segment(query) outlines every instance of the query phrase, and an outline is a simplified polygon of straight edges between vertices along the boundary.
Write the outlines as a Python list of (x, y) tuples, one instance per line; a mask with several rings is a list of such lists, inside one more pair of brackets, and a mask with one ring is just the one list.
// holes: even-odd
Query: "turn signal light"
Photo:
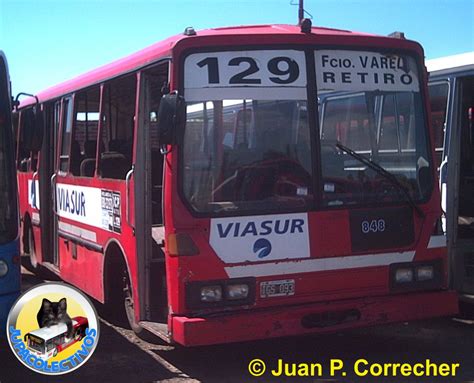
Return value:
[(169, 234), (167, 238), (167, 249), (170, 256), (190, 256), (199, 254), (199, 250), (192, 239), (188, 234), (182, 233), (177, 233), (175, 234)]

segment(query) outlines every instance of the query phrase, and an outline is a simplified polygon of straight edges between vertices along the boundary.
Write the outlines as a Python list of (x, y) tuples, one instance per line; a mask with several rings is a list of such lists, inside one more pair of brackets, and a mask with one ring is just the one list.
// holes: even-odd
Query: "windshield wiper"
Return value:
[(401, 183), (398, 178), (377, 163), (356, 152), (348, 147), (345, 146), (338, 141), (335, 146), (337, 147), (354, 158), (363, 163), (375, 171), (380, 175), (384, 177), (401, 190), (405, 198), (407, 203), (415, 210), (417, 214), (420, 218), (424, 218), (425, 214), (413, 200), (406, 186)]

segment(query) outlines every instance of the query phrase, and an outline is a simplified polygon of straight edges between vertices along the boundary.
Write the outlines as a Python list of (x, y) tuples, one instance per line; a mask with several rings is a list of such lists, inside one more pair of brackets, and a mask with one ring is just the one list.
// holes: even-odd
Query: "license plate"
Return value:
[(295, 294), (295, 280), (279, 280), (277, 281), (269, 281), (260, 283), (260, 298), (272, 297), (285, 296), (290, 296)]

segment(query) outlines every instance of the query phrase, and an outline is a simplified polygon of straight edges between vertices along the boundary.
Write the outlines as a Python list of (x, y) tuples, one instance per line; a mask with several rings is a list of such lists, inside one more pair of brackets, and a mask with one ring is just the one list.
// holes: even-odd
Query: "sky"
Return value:
[[(0, 49), (7, 54), (14, 95), (20, 91), (34, 93), (125, 56), (172, 35), (182, 33), (187, 26), (193, 26), (196, 30), (223, 26), (261, 24), (296, 24), (297, 18), (297, 0), (61, 0), (0, 0)], [(313, 25), (386, 35), (394, 31), (403, 31), (407, 38), (418, 41), (423, 45), (427, 59), (466, 52), (474, 51), (474, 0), (304, 0), (304, 7), (312, 16)]]

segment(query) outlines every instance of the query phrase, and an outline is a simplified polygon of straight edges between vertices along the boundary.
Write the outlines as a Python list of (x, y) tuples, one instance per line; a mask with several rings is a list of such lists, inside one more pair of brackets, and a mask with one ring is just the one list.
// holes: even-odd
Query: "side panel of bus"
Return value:
[[(57, 266), (59, 273), (63, 279), (79, 287), (103, 303), (106, 299), (104, 276), (109, 260), (114, 263), (121, 263), (130, 269), (130, 278), (135, 282), (135, 244), (133, 240), (133, 228), (124, 220), (127, 215), (125, 199), (131, 197), (127, 190), (125, 179), (131, 167), (131, 150), (126, 153), (124, 147), (131, 148), (131, 141), (134, 127), (134, 115), (136, 75), (130, 76), (102, 86), (98, 85), (63, 98), (61, 102), (61, 115), (56, 143), (57, 153), (53, 175), (52, 189), (54, 190), (55, 202), (53, 208), (57, 223), (57, 238), (52, 238), (57, 247)], [(127, 101), (119, 100), (113, 89), (120, 86), (131, 88), (126, 93)], [(103, 116), (101, 125), (99, 115)]]
[[(64, 280), (80, 288), (101, 302), (111, 302), (117, 307), (123, 307), (124, 289), (129, 293), (132, 300), (130, 310), (136, 321), (156, 319), (149, 300), (160, 299), (160, 319), (166, 323), (164, 309), (167, 305), (163, 254), (152, 237), (152, 222), (159, 232), (164, 231), (161, 204), (163, 160), (156, 138), (156, 133), (150, 133), (150, 126), (145, 123), (145, 114), (140, 113), (138, 103), (144, 103), (140, 89), (145, 89), (145, 78), (153, 87), (153, 109), (147, 108), (154, 127), (162, 88), (168, 81), (168, 63), (143, 73), (136, 72), (45, 102), (41, 106), (44, 115), (45, 129), (40, 155), (22, 148), (22, 117), (28, 109), (19, 112), (18, 141), (19, 175), (21, 190), (24, 253), (29, 254), (31, 266), (40, 265), (59, 275)], [(135, 192), (142, 193), (149, 186), (146, 197), (135, 203)], [(153, 214), (148, 222), (144, 220), (148, 212)], [(35, 160), (33, 169), (31, 158), (34, 154)], [(153, 263), (151, 249), (156, 256)], [(155, 294), (158, 285), (161, 292)], [(151, 135), (154, 145), (149, 144)], [(159, 269), (159, 277), (154, 270)], [(159, 164), (152, 167), (151, 162)], [(146, 124), (148, 129), (143, 133)]]

